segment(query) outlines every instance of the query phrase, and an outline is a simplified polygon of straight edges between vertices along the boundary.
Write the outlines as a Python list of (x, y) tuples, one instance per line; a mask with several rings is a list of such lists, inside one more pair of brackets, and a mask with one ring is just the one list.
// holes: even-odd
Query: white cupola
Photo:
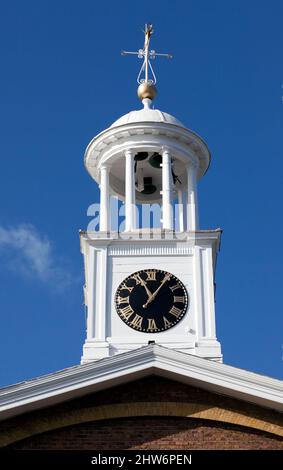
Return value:
[[(135, 53), (123, 52), (137, 56), (144, 60), (138, 78), (138, 95), (142, 103), (142, 109), (132, 111), (116, 120), (111, 126), (94, 137), (87, 147), (84, 158), (86, 169), (100, 187), (100, 223), (98, 231), (81, 232), (81, 247), (85, 263), (85, 303), (87, 307), (87, 335), (83, 350), (82, 362), (87, 362), (137, 348), (152, 341), (170, 348), (218, 361), (222, 361), (220, 345), (216, 338), (214, 300), (214, 273), (221, 230), (200, 230), (198, 220), (197, 183), (207, 170), (210, 163), (210, 153), (205, 141), (170, 114), (153, 108), (153, 101), (157, 92), (155, 86), (156, 80), (150, 60), (158, 55), (172, 57), (167, 54), (158, 54), (148, 48), (153, 26), (146, 24), (144, 48)], [(160, 207), (161, 230), (144, 226), (138, 211), (147, 205)], [(112, 227), (110, 198), (114, 196), (121, 201), (124, 210), (125, 220), (124, 228), (118, 231)]]
[(100, 185), (101, 193), (101, 231), (109, 231), (109, 198), (111, 194), (126, 202), (126, 227), (129, 231), (138, 228), (135, 224), (132, 208), (135, 204), (162, 203), (162, 225), (164, 229), (173, 230), (173, 211), (172, 206), (174, 199), (178, 198), (179, 204), (183, 204), (187, 210), (183, 214), (184, 220), (181, 225), (183, 229), (194, 230), (198, 227), (197, 188), (197, 180), (203, 176), (210, 164), (210, 154), (206, 144), (197, 134), (188, 129), (170, 114), (151, 108), (152, 102), (149, 98), (143, 98), (143, 109), (131, 112), (115, 121), (110, 127), (101, 133), (92, 140), (86, 150), (85, 157), (85, 163), (87, 170), (94, 180)]

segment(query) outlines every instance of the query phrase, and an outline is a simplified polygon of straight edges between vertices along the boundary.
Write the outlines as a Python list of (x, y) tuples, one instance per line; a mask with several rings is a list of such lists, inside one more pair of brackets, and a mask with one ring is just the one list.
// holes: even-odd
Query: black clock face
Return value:
[(156, 333), (168, 330), (174, 326), (182, 319), (186, 312), (188, 307), (188, 295), (185, 287), (181, 281), (174, 275), (165, 271), (154, 269), (146, 269), (134, 273), (127, 277), (118, 287), (115, 297), (116, 310), (121, 319), (130, 327), (141, 332), (152, 333)]

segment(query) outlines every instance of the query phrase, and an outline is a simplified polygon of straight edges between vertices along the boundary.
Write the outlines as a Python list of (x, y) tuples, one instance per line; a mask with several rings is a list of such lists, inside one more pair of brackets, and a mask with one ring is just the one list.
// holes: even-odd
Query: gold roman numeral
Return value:
[(176, 284), (172, 286), (169, 286), (170, 290), (173, 292), (177, 289), (181, 287), (179, 284)]
[(146, 281), (156, 281), (156, 271), (146, 271), (147, 276)]
[(157, 329), (156, 323), (154, 319), (149, 318), (148, 320), (148, 324), (147, 331), (156, 331)]
[(132, 321), (131, 320), (130, 325), (139, 330), (143, 329), (142, 328), (142, 324), (143, 318), (140, 316), (136, 314)]
[(163, 316), (164, 325), (165, 329), (171, 328), (170, 327), (174, 324), (167, 319), (167, 318)]
[(142, 281), (139, 275), (140, 274), (136, 274), (132, 276), (131, 275), (131, 279), (135, 280), (136, 284), (138, 285), (142, 283)]
[(123, 289), (127, 290), (131, 293), (134, 288), (134, 287), (127, 286), (125, 282), (121, 285), (121, 289), (120, 287), (121, 291)]
[(174, 303), (178, 302), (183, 303), (185, 303), (185, 296), (174, 296)]
[(116, 301), (118, 304), (119, 305), (123, 303), (125, 303), (129, 304), (129, 296), (127, 297), (121, 297), (119, 294), (116, 299)]
[(130, 305), (127, 305), (129, 306), (123, 308), (119, 310), (120, 316), (123, 319), (128, 320), (130, 316), (134, 313), (134, 311)]
[(173, 276), (169, 273), (166, 273), (164, 277), (163, 281), (166, 282), (169, 280), (171, 280), (169, 279)]
[(181, 315), (182, 311), (182, 310), (174, 306), (173, 306), (169, 312), (170, 313), (176, 317), (177, 318)]

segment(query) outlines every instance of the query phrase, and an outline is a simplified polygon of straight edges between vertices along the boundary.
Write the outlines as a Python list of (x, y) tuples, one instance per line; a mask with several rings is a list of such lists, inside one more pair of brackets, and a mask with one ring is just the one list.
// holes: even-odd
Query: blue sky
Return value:
[(283, 260), (282, 243), (283, 231), (282, 208), (283, 142), (282, 138), (283, 108), (282, 18), (283, 6), (281, 1), (203, 1), (199, 0), (151, 1), (147, 15), (146, 7), (135, 1), (106, 2), (63, 0), (18, 1), (2, 2), (0, 20), (0, 149), (1, 161), (0, 184), (0, 304), (1, 317), (0, 344), (1, 351), (0, 384), (5, 385), (74, 365), (79, 363), (84, 339), (84, 310), (82, 304), (83, 266), (79, 246), (78, 230), (88, 225), (87, 207), (98, 200), (98, 188), (85, 171), (83, 164), (84, 149), (93, 136), (107, 127), (120, 116), (140, 106), (136, 96), (136, 77), (140, 64), (136, 59), (120, 57), (120, 49), (136, 50), (143, 45), (141, 30), (145, 22), (153, 22), (155, 31), (151, 45), (158, 51), (174, 53), (173, 61), (160, 60), (155, 62), (159, 94), (155, 106), (174, 115), (206, 140), (212, 152), (211, 168), (199, 185), (200, 216), (202, 229), (220, 227), (224, 230), (217, 268), (217, 287), (216, 308), (218, 337), (222, 343), (225, 363), (283, 379), (282, 345), (283, 341)]

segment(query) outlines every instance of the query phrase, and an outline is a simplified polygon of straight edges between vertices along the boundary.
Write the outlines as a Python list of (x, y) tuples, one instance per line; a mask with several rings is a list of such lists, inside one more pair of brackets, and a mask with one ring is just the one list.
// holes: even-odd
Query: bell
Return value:
[(150, 165), (155, 168), (161, 168), (162, 159), (162, 155), (161, 155), (157, 152), (156, 152), (150, 157), (149, 161)]
[(156, 190), (157, 189), (155, 185), (152, 184), (152, 177), (144, 177), (144, 189), (140, 192), (143, 194), (149, 195), (154, 193)]
[(135, 156), (135, 158), (134, 156), (135, 161), (140, 161), (145, 160), (148, 156), (148, 152), (138, 152)]

